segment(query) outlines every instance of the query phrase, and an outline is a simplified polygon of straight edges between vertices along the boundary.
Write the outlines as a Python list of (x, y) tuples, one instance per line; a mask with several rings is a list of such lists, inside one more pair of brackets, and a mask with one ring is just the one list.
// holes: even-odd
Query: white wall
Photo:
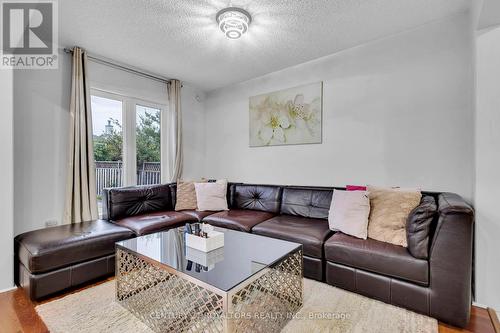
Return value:
[[(59, 70), (16, 70), (14, 76), (14, 163), (15, 167), (14, 178), (15, 182), (14, 201), (14, 231), (16, 235), (23, 232), (45, 227), (45, 222), (51, 220), (61, 223), (64, 207), (70, 94), (71, 84), (71, 56), (60, 52)], [(89, 68), (91, 86), (116, 93), (127, 94), (159, 103), (167, 104), (166, 85), (128, 73), (91, 62)], [(196, 178), (202, 176), (201, 167), (202, 161), (197, 152), (203, 145), (203, 127), (202, 123), (203, 105), (196, 100), (196, 95), (203, 101), (204, 93), (186, 83), (182, 91), (182, 99), (184, 119), (185, 176)]]
[(477, 302), (500, 310), (500, 266), (499, 262), (500, 246), (499, 238), (500, 232), (500, 212), (499, 208), (500, 192), (500, 178), (499, 174), (500, 166), (500, 26), (493, 29), (488, 29), (478, 33), (477, 42), (477, 105), (476, 128), (476, 183), (474, 200), (476, 212), (476, 285)]
[(184, 154), (183, 163), (183, 170), (182, 179), (199, 179), (205, 176), (204, 171), (205, 143), (205, 109), (204, 107), (205, 93), (184, 82), (182, 90), (181, 103), (183, 119), (182, 118), (183, 130), (183, 150)]
[(13, 285), (13, 74), (12, 70), (2, 69), (0, 72), (0, 97), (2, 109), (0, 112), (0, 155), (2, 158), (2, 163), (0, 163), (0, 210), (2, 217), (0, 220), (0, 291), (12, 287)]
[[(427, 190), (445, 190), (460, 193), (470, 200), (473, 188), (473, 146), (474, 74), (473, 61), (474, 39), (470, 13), (465, 13), (452, 18), (426, 25), (418, 29), (373, 42), (255, 79), (208, 93), (206, 104), (206, 175), (212, 177), (225, 177), (234, 181), (287, 184), (321, 185), (367, 184), (417, 186)], [(251, 96), (323, 80), (323, 144), (249, 148), (249, 126), (248, 103)]]
[(14, 231), (16, 235), (26, 231), (45, 227), (45, 221), (55, 220), (60, 223), (63, 215), (65, 190), (69, 115), (69, 107), (71, 84), (71, 57), (60, 51), (59, 56), (59, 70), (16, 70), (14, 74), (14, 180), (15, 184), (14, 193)]

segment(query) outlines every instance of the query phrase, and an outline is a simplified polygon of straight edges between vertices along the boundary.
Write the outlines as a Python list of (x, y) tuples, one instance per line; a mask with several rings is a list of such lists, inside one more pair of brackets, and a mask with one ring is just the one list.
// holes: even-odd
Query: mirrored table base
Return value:
[(303, 260), (302, 249), (289, 254), (270, 267), (262, 270), (228, 291), (223, 291), (142, 255), (117, 247), (116, 254), (116, 300), (155, 332), (279, 332), (300, 308), (303, 302)]

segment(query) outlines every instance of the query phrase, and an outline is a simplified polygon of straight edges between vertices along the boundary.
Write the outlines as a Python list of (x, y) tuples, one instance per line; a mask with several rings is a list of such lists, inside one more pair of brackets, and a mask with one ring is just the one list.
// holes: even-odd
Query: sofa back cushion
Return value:
[(300, 216), (312, 218), (328, 219), (329, 211), (331, 203), (333, 191), (333, 188), (295, 187), (286, 187), (283, 191), (283, 195), (281, 209), (281, 214)]
[(437, 206), (435, 198), (431, 196), (423, 196), (420, 204), (410, 212), (406, 224), (406, 230), (408, 250), (414, 257), (421, 259), (428, 259), (430, 231), (432, 222), (437, 218)]
[(176, 203), (177, 183), (172, 183), (168, 186), (170, 186), (170, 193), (171, 197), (172, 207), (175, 207), (176, 205)]
[(368, 221), (370, 210), (370, 201), (367, 192), (357, 190), (351, 191), (345, 190), (334, 190), (329, 213), (329, 225), (331, 230), (336, 231), (340, 231), (348, 235), (367, 240)]
[(228, 184), (226, 180), (218, 180), (217, 182), (201, 183), (195, 183), (195, 187), (197, 200), (198, 211), (219, 211), (228, 210), (227, 189)]
[(420, 190), (414, 189), (390, 188), (377, 187), (373, 186), (368, 186), (368, 190), (370, 199), (370, 215), (368, 229), (368, 237), (383, 242), (387, 242), (396, 245), (407, 247), (406, 222), (411, 211), (419, 205), (422, 197)]
[(180, 180), (177, 182), (176, 191), (177, 189), (176, 196), (175, 204), (174, 206), (176, 211), (187, 210), (197, 210), (197, 197), (195, 189), (195, 183), (206, 183), (208, 180), (203, 179), (196, 181), (184, 181)]
[(236, 209), (245, 209), (263, 211), (278, 214), (280, 209), (282, 191), (282, 187), (270, 185), (258, 185), (236, 184), (230, 187), (231, 193), (231, 201), (230, 199), (231, 208)]
[(173, 210), (173, 207), (171, 197), (171, 189), (169, 184), (162, 185), (138, 186), (128, 187), (107, 189), (106, 201), (107, 219), (112, 220), (116, 220), (131, 216), (145, 214), (158, 211)]

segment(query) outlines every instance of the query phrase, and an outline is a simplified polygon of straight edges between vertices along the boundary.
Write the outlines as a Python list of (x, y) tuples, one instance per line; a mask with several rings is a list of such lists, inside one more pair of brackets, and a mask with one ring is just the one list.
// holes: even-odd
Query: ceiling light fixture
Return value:
[(241, 37), (245, 33), (246, 33), (251, 22), (251, 18), (250, 14), (246, 11), (240, 8), (234, 7), (230, 7), (221, 10), (217, 13), (216, 18), (218, 24), (221, 31), (225, 34), (227, 38), (232, 39), (237, 39)]

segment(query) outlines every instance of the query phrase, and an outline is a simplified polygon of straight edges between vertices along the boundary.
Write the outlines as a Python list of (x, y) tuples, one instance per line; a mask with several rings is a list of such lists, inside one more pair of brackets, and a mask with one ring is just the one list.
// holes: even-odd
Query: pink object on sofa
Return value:
[(350, 185), (346, 185), (346, 190), (349, 191), (366, 191), (367, 187), (366, 186)]

